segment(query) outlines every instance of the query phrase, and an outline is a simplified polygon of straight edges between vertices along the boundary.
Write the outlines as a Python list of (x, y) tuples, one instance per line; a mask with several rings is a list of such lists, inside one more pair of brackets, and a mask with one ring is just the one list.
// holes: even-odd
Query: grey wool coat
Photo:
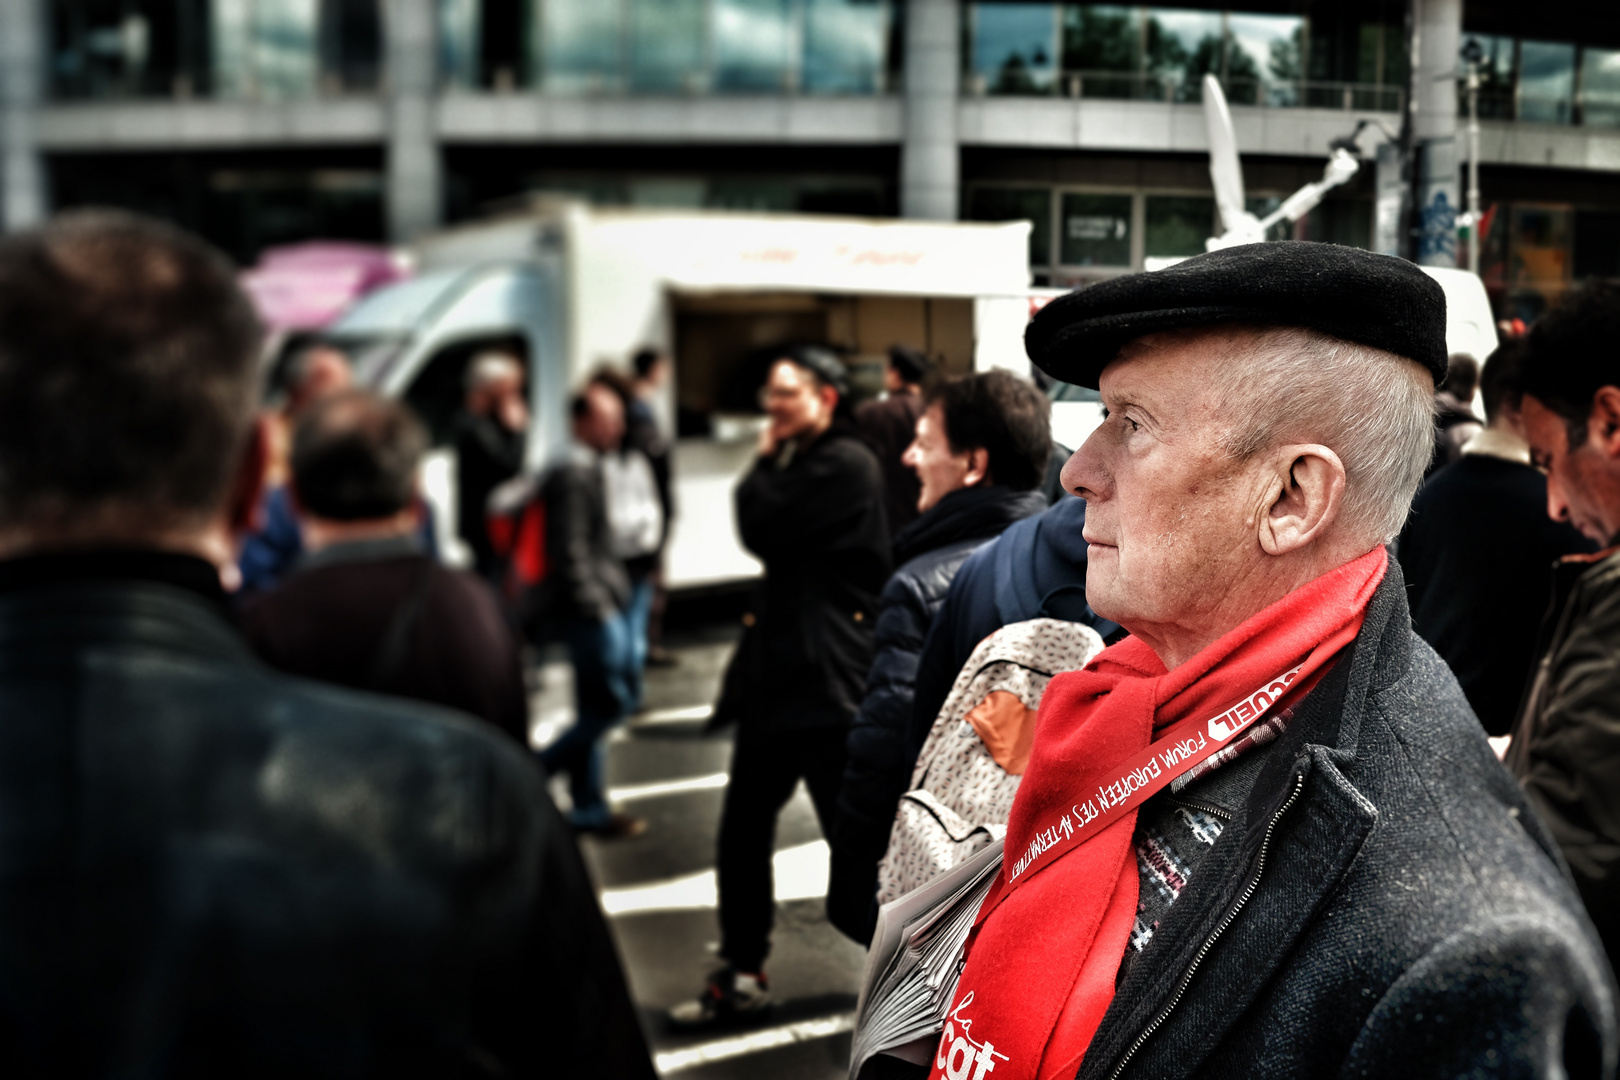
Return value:
[(1299, 709), (1281, 739), (1265, 748), (1252, 786), (1140, 959), (1126, 974), (1079, 1070), (1082, 1079), (1209, 1077), (1613, 1077), (1617, 1047), (1614, 979), (1554, 842), (1506, 769), (1496, 760), (1452, 673), (1412, 630), (1399, 565), (1392, 559), (1356, 641)]

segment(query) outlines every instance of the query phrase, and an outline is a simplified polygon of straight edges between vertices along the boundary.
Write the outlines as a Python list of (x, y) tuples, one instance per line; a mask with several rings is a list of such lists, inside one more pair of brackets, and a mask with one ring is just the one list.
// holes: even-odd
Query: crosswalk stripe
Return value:
[(712, 705), (699, 705), (690, 707), (670, 708), (644, 711), (630, 718), (629, 723), (635, 727), (703, 721), (709, 720), (713, 713)]
[(611, 803), (620, 803), (683, 793), (724, 788), (729, 781), (729, 774), (724, 772), (710, 774), (670, 781), (608, 788), (607, 797)]
[(800, 1043), (827, 1038), (853, 1030), (853, 1013), (844, 1013), (760, 1030), (744, 1035), (734, 1036), (675, 1050), (661, 1052), (655, 1055), (655, 1068), (664, 1076), (703, 1065)]
[[(634, 886), (604, 890), (601, 899), (603, 909), (610, 917), (666, 911), (701, 910), (717, 908), (717, 878), (714, 869)], [(787, 901), (824, 898), (827, 892), (829, 848), (823, 839), (779, 850), (773, 856), (774, 893), (777, 901)]]

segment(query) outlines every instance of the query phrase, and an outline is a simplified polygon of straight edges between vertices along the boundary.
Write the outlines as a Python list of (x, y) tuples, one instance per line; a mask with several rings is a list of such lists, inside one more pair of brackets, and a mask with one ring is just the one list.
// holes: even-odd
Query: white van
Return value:
[(445, 438), (462, 397), (463, 371), (474, 353), (498, 345), (526, 360), (533, 418), (526, 467), (537, 471), (565, 438), (567, 395), (601, 364), (624, 367), (637, 348), (653, 346), (672, 356), (674, 378), (660, 407), (666, 430), (679, 433), (674, 452), (677, 512), (665, 569), (671, 588), (710, 585), (755, 576), (760, 567), (738, 544), (732, 517), (731, 488), (750, 461), (761, 417), (754, 398), (765, 364), (786, 344), (827, 343), (842, 351), (857, 383), (876, 390), (887, 346), (898, 342), (921, 348), (954, 373), (1003, 366), (1027, 374), (1021, 331), (1029, 316), (1028, 224), (945, 223), (727, 213), (602, 210), (561, 202), (522, 216), (446, 231), (414, 245), (417, 277), (367, 296), (328, 331), (352, 355), (361, 383), (408, 400), (430, 424), (438, 446), (424, 479), (443, 531), (444, 550), (455, 554), (453, 468)]

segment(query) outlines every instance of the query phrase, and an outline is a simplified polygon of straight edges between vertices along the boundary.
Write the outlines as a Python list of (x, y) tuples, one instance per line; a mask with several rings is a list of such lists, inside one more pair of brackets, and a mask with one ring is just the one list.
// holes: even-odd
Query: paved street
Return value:
[[(613, 928), (660, 1072), (684, 1080), (754, 1077), (814, 1080), (846, 1076), (850, 1024), (863, 952), (826, 923), (823, 913), (827, 869), (826, 848), (803, 785), (781, 817), (776, 844), (777, 925), (767, 969), (778, 1006), (760, 1027), (695, 1035), (673, 1035), (662, 1021), (663, 1010), (697, 993), (705, 974), (718, 963), (714, 847), (731, 746), (730, 734), (706, 735), (703, 728), (735, 636), (728, 628), (694, 630), (670, 641), (680, 666), (649, 671), (644, 710), (611, 739), (608, 766), (609, 794), (622, 809), (648, 819), (648, 831), (632, 840), (604, 841), (587, 838), (582, 845)], [(565, 662), (544, 665), (536, 715), (540, 737), (570, 721), (570, 674)]]

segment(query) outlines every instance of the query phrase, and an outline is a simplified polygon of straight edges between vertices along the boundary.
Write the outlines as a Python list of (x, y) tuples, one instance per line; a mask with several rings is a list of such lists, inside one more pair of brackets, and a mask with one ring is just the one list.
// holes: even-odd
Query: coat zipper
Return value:
[(1232, 813), (1226, 810), (1209, 805), (1190, 800), (1181, 799), (1171, 796), (1169, 801), (1178, 806), (1197, 811), (1216, 818), (1223, 822), (1229, 823), (1232, 819)]
[(1255, 870), (1243, 892), (1221, 922), (1204, 942), (1186, 970), (1171, 1000), (1136, 1038), (1111, 1074), (1108, 1080), (1117, 1080), (1137, 1051), (1164, 1022), (1183, 997), (1202, 961), (1234, 920), (1255, 892), (1264, 870), (1267, 853), (1277, 824), (1298, 799), (1303, 789), (1305, 775), (1301, 773), (1296, 776), (1293, 792), (1272, 816), (1259, 849)]

